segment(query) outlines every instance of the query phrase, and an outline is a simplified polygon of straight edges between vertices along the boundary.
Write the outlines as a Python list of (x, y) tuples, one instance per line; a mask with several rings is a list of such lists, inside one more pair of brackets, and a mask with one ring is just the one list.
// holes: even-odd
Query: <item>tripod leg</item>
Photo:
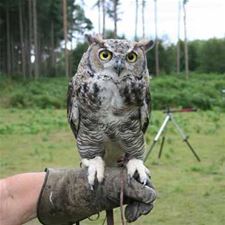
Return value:
[(166, 127), (168, 123), (170, 120), (170, 115), (167, 115), (164, 120), (157, 134), (156, 135), (152, 144), (150, 147), (150, 148), (147, 152), (144, 158), (144, 161), (146, 161), (153, 148), (158, 140), (160, 136)]
[(186, 141), (186, 145), (187, 144), (189, 148), (192, 152), (196, 158), (199, 162), (201, 161), (199, 157), (191, 145), (188, 141), (187, 137), (184, 141), (185, 143)]
[(176, 122), (174, 118), (171, 116), (171, 120), (177, 129), (182, 138), (185, 143), (186, 141), (186, 143), (191, 151), (194, 155), (199, 162), (200, 160), (200, 159), (196, 152), (195, 152), (193, 148), (188, 141), (188, 137), (184, 132), (179, 126)]
[(158, 157), (160, 160), (162, 152), (165, 140), (165, 136), (162, 137), (162, 142), (161, 143), (159, 152)]
[(147, 152), (144, 158), (144, 161), (146, 161), (149, 155), (154, 147), (156, 143), (156, 141), (154, 140), (150, 148)]

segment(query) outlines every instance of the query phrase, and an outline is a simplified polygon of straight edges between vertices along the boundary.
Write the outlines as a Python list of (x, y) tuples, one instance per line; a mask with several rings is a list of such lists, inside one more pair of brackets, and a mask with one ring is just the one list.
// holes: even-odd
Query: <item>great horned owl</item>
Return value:
[(68, 121), (77, 140), (77, 146), (81, 157), (81, 161), (84, 166), (88, 167), (88, 182), (93, 185), (96, 176), (99, 183), (103, 181), (104, 175), (104, 166), (116, 166), (118, 160), (125, 156), (128, 160), (126, 164), (128, 176), (132, 177), (136, 171), (139, 175), (140, 181), (146, 184), (148, 170), (144, 165), (143, 161), (144, 153), (144, 134), (148, 126), (150, 109), (149, 74), (147, 68), (146, 53), (153, 45), (152, 41), (147, 41), (133, 42), (125, 40), (109, 39), (103, 39), (99, 35), (94, 36), (87, 36), (90, 45), (88, 49), (84, 54), (79, 64), (77, 72), (69, 84), (67, 104)]

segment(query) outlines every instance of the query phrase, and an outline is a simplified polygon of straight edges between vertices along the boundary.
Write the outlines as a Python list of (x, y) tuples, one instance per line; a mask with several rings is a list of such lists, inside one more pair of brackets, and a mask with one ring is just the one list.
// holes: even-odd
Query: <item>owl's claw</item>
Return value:
[(94, 189), (93, 185), (90, 185), (90, 190), (93, 191)]
[(142, 187), (146, 186), (147, 182), (147, 180), (144, 180), (143, 184), (142, 182)]
[(149, 171), (145, 166), (142, 160), (136, 159), (134, 158), (129, 160), (126, 166), (127, 167), (128, 179), (133, 177), (136, 171), (138, 173), (140, 182), (143, 184), (144, 187), (148, 182), (148, 179)]
[(128, 174), (128, 185), (132, 184), (131, 183), (131, 181), (132, 177)]
[(94, 157), (96, 158), (90, 159), (85, 159), (87, 158), (82, 159), (82, 165), (86, 167), (88, 167), (88, 182), (90, 185), (91, 190), (93, 190), (94, 183), (95, 181), (95, 176), (100, 184), (101, 182), (102, 184), (104, 177), (104, 167), (105, 165), (103, 159), (99, 156)]
[(94, 186), (89, 184), (90, 186), (90, 190), (93, 191), (94, 191)]

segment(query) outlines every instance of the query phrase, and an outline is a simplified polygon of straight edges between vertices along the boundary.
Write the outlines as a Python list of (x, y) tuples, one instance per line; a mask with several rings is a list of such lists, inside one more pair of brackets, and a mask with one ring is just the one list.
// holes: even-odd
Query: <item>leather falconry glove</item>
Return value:
[(124, 203), (128, 205), (125, 211), (125, 216), (128, 222), (135, 221), (140, 216), (149, 213), (153, 207), (153, 202), (156, 197), (156, 193), (152, 185), (149, 182), (149, 186), (144, 186), (133, 178), (132, 178), (128, 184), (128, 179), (126, 170), (119, 168), (105, 168), (105, 181), (101, 184), (96, 182), (92, 191), (90, 187), (87, 178), (87, 169), (47, 169), (47, 173), (46, 176), (39, 199), (37, 211), (39, 221), (45, 225), (64, 225), (73, 224), (76, 222), (80, 221), (98, 213), (103, 210), (110, 210), (120, 205), (120, 201), (121, 179), (123, 179)]

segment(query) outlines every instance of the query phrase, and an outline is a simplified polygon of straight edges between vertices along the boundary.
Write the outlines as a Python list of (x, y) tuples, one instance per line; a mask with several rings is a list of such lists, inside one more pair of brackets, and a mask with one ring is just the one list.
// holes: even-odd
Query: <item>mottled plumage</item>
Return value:
[(67, 108), (68, 110), (68, 119), (74, 134), (77, 140), (77, 146), (84, 165), (88, 167), (88, 176), (89, 182), (92, 186), (96, 175), (99, 182), (101, 182), (104, 176), (104, 162), (110, 166), (116, 166), (118, 160), (125, 156), (128, 158), (127, 168), (129, 176), (133, 176), (136, 170), (139, 174), (141, 181), (146, 183), (147, 175), (147, 170), (143, 164), (144, 148), (144, 134), (148, 126), (149, 121), (150, 105), (149, 78), (145, 53), (152, 46), (152, 42), (143, 41), (135, 42), (113, 39), (103, 40), (100, 36), (88, 37), (90, 45), (81, 60), (77, 72), (69, 84)]

